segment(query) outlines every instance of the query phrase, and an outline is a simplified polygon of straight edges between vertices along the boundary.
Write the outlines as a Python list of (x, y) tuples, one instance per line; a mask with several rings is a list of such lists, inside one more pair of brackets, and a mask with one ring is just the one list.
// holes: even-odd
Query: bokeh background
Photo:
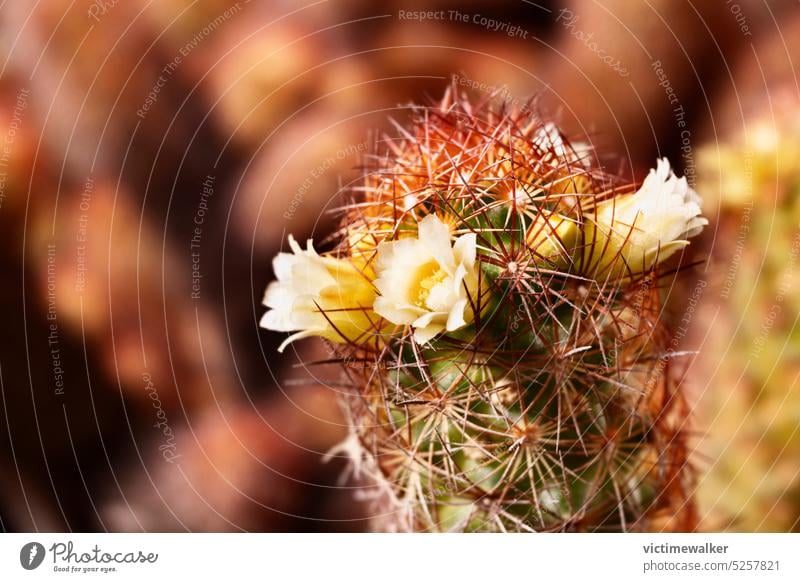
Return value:
[(589, 139), (610, 168), (640, 179), (660, 156), (667, 156), (701, 193), (711, 225), (691, 246), (691, 266), (665, 288), (685, 390), (693, 403), (698, 510), (704, 530), (785, 531), (800, 530), (800, 332), (796, 329), (800, 312), (800, 9), (794, 0), (458, 0), (238, 0), (51, 0), (0, 4), (0, 475), (0, 531), (362, 531), (372, 510), (366, 491), (349, 479), (340, 456), (326, 454), (348, 434), (337, 400), (336, 372), (323, 345), (305, 341), (281, 356), (275, 351), (281, 337), (258, 328), (263, 290), (272, 277), (271, 260), (289, 233), (322, 241), (335, 222), (335, 209), (358, 175), (360, 157), (405, 120), (408, 104), (437, 100), (450, 84), (476, 99), (493, 97), (522, 103), (530, 97), (572, 137)]

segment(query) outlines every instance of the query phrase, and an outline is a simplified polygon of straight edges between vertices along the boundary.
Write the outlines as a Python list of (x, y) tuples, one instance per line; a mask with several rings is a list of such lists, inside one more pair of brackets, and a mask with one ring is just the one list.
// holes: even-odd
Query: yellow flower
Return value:
[(477, 303), (478, 276), (476, 262), (476, 235), (471, 233), (460, 236), (452, 245), (449, 227), (434, 215), (428, 215), (418, 224), (418, 238), (408, 238), (379, 244), (376, 264), (377, 278), (374, 283), (380, 294), (375, 301), (374, 308), (377, 313), (392, 323), (413, 326), (416, 343), (424, 344), (443, 331), (454, 331), (468, 324), (474, 317), (470, 303)]
[(314, 336), (324, 337), (335, 342), (363, 344), (378, 332), (379, 319), (372, 309), (376, 294), (370, 278), (347, 261), (318, 255), (313, 248), (312, 240), (307, 240), (307, 250), (303, 250), (290, 234), (289, 243), (293, 253), (279, 253), (272, 262), (277, 279), (267, 287), (262, 303), (271, 309), (262, 316), (260, 326), (273, 331), (295, 332), (280, 345), (277, 351), (282, 352), (288, 344), (303, 337)]
[(708, 221), (701, 214), (700, 199), (696, 192), (689, 187), (685, 177), (679, 178), (672, 171), (666, 158), (658, 160), (657, 168), (651, 171), (636, 193), (617, 197), (599, 203), (594, 213), (588, 216), (584, 228), (584, 271), (597, 278), (616, 277), (639, 274), (647, 271), (690, 243), (687, 239), (700, 233)]

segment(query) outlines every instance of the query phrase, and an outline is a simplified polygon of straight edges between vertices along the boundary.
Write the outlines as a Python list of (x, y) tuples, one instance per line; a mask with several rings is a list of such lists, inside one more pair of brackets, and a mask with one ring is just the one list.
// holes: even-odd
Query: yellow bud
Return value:
[(576, 245), (579, 231), (576, 223), (573, 219), (557, 214), (546, 216), (542, 214), (537, 214), (526, 232), (526, 243), (534, 254), (534, 260), (544, 268), (562, 268), (568, 265)]

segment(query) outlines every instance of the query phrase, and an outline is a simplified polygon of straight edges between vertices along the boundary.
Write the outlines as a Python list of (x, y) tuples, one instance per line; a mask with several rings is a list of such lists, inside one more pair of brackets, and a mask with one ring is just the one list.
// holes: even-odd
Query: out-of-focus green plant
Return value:
[(735, 140), (703, 147), (698, 156), (698, 188), (711, 207), (716, 192), (718, 209), (707, 207), (708, 215), (719, 211), (719, 229), (714, 251), (720, 300), (710, 311), (720, 310), (707, 330), (704, 354), (712, 354), (705, 364), (712, 376), (700, 395), (699, 417), (705, 431), (699, 446), (706, 458), (698, 492), (699, 512), (705, 528), (750, 531), (777, 531), (798, 530), (800, 517), (800, 340), (800, 117), (796, 103), (749, 123)]

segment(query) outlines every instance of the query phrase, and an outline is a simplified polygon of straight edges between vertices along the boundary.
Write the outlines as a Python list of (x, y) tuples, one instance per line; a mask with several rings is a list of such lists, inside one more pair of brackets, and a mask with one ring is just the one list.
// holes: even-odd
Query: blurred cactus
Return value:
[[(320, 257), (281, 254), (275, 262), (279, 279), (267, 292), (271, 308), (264, 323), (280, 319), (280, 330), (328, 337), (344, 365), (352, 435), (340, 450), (351, 457), (353, 468), (373, 484), (379, 513), (372, 525), (377, 530), (450, 531), (619, 531), (692, 528), (694, 516), (687, 490), (693, 475), (686, 458), (686, 409), (668, 357), (669, 334), (660, 321), (659, 263), (704, 225), (694, 193), (662, 163), (638, 191), (601, 169), (587, 144), (569, 142), (552, 124), (543, 122), (532, 106), (517, 108), (470, 102), (450, 90), (438, 105), (414, 109), (411, 128), (385, 141), (385, 151), (369, 158), (363, 181), (345, 208), (338, 246), (323, 260), (345, 262), (360, 269), (378, 293), (373, 305), (356, 306), (351, 284), (332, 302), (333, 287), (307, 281), (322, 265)], [(315, 330), (303, 324), (305, 311), (293, 315), (292, 306), (324, 303), (363, 312), (370, 324), (355, 334), (351, 324), (334, 338), (328, 325)]]
[(781, 98), (776, 90), (771, 112), (747, 121), (745, 131), (721, 143), (707, 144), (699, 153), (699, 187), (720, 207), (720, 236), (728, 242), (714, 251), (718, 277), (716, 286), (722, 301), (709, 307), (707, 317), (714, 319), (714, 326), (703, 326), (704, 341), (719, 347), (704, 360), (707, 370), (698, 375), (725, 390), (703, 389), (698, 395), (705, 436), (699, 446), (705, 460), (698, 490), (699, 509), (704, 529), (734, 529), (738, 531), (798, 531), (800, 511), (800, 484), (796, 461), (800, 451), (800, 399), (796, 398), (800, 356), (800, 334), (797, 327), (797, 315), (800, 311), (800, 227), (800, 141), (797, 137), (800, 124), (796, 100)]

